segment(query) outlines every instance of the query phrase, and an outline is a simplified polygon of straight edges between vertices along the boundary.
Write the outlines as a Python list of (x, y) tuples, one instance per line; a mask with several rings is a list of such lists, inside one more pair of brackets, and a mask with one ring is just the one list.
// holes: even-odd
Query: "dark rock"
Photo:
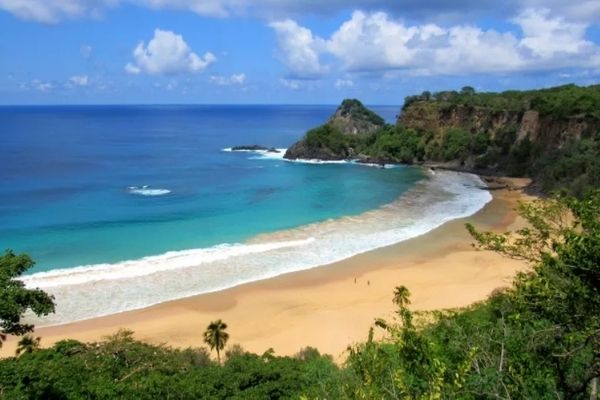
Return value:
[(347, 158), (347, 153), (337, 153), (325, 147), (308, 146), (304, 139), (288, 148), (284, 156), (284, 158), (292, 160), (299, 159), (332, 161), (337, 160), (342, 160)]
[(277, 150), (273, 148), (269, 148), (257, 145), (242, 145), (238, 146), (231, 147), (231, 151), (261, 151), (278, 152)]

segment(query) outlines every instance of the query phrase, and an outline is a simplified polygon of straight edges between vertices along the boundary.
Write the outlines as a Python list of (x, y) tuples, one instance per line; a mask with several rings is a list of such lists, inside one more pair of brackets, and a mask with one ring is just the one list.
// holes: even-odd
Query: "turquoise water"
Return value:
[[(3, 247), (29, 253), (37, 262), (34, 272), (81, 265), (129, 260), (170, 251), (212, 246), (222, 243), (242, 242), (255, 235), (365, 211), (392, 201), (422, 177), (417, 169), (382, 170), (348, 165), (318, 166), (257, 158), (257, 154), (221, 152), (224, 147), (256, 143), (269, 146), (286, 147), (302, 136), (307, 129), (325, 120), (334, 109), (330, 106), (208, 106), (112, 107), (36, 107), (0, 108), (0, 145), (7, 156), (0, 160), (0, 242)], [(146, 196), (133, 193), (127, 187), (144, 185), (171, 192), (158, 196)]]
[[(336, 107), (330, 106), (99, 106), (91, 107), (0, 107), (0, 145), (4, 157), (0, 158), (0, 245), (30, 254), (38, 263), (23, 280), (28, 286), (42, 288), (56, 297), (56, 313), (34, 322), (39, 325), (63, 323), (124, 311), (323, 265), (423, 234), (448, 221), (475, 213), (492, 198), (477, 176), (402, 166), (384, 169), (349, 163), (290, 162), (283, 160), (283, 150), (301, 137), (306, 130), (325, 121)], [(258, 144), (283, 149), (278, 153), (225, 151), (230, 147), (243, 144)], [(372, 107), (392, 123), (397, 107)]]

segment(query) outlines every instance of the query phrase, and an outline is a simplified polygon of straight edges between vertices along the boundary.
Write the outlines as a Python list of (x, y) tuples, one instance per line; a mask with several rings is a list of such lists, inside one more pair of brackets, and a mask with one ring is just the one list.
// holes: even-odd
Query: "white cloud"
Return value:
[(348, 79), (337, 79), (335, 83), (335, 87), (337, 88), (352, 87), (354, 86), (354, 82), (352, 80)]
[(298, 80), (290, 79), (280, 79), (280, 83), (285, 87), (292, 90), (296, 90), (300, 88), (300, 84)]
[(280, 58), (286, 65), (292, 77), (297, 78), (312, 78), (320, 76), (326, 72), (327, 68), (321, 65), (319, 58), (319, 53), (325, 44), (319, 37), (313, 37), (312, 32), (308, 29), (300, 26), (293, 20), (287, 19), (282, 21), (273, 22), (268, 25), (275, 30), (277, 36), (278, 44), (281, 54)]
[(557, 53), (570, 54), (578, 54), (593, 46), (593, 44), (585, 39), (585, 33), (588, 25), (581, 23), (573, 23), (565, 21), (563, 17), (551, 18), (549, 9), (536, 10), (530, 9), (523, 12), (513, 20), (521, 27), (525, 37), (521, 41), (522, 46), (531, 50), (534, 56), (538, 56), (545, 59), (550, 58)]
[(234, 85), (243, 85), (246, 79), (246, 75), (243, 73), (238, 74), (233, 74), (229, 77), (225, 76), (214, 75), (210, 77), (210, 81), (215, 84), (223, 86)]
[(351, 19), (343, 23), (327, 42), (327, 50), (339, 58), (348, 70), (356, 70), (386, 68), (393, 66), (400, 67), (410, 62), (414, 56), (414, 50), (406, 45), (420, 32), (418, 27), (408, 27), (390, 20), (386, 13), (380, 12), (368, 15), (360, 11), (355, 11), (352, 15)]
[[(278, 27), (279, 44), (287, 67), (293, 77), (303, 71), (310, 71), (310, 66), (323, 71), (328, 67), (319, 64), (319, 58), (325, 54), (332, 55), (338, 60), (343, 70), (353, 72), (402, 72), (406, 75), (426, 75), (443, 74), (456, 75), (474, 73), (505, 73), (517, 71), (536, 71), (569, 68), (600, 67), (600, 47), (585, 39), (587, 24), (568, 22), (562, 18), (551, 17), (549, 11), (529, 9), (512, 19), (521, 32), (487, 30), (471, 25), (457, 25), (445, 28), (434, 24), (408, 25), (382, 12), (368, 13), (356, 11), (327, 39), (316, 36), (307, 28), (288, 20), (278, 23), (270, 23), (271, 27)], [(285, 32), (283, 41), (281, 31)]]
[(77, 75), (69, 78), (69, 83), (76, 86), (87, 86), (89, 82), (89, 79), (87, 75)]
[(126, 72), (133, 74), (145, 73), (152, 74), (163, 74), (194, 73), (202, 71), (209, 65), (216, 61), (216, 57), (212, 53), (207, 52), (201, 57), (194, 53), (189, 46), (184, 40), (182, 36), (170, 31), (156, 29), (153, 37), (146, 46), (144, 42), (140, 42), (133, 51), (134, 62), (125, 65)]

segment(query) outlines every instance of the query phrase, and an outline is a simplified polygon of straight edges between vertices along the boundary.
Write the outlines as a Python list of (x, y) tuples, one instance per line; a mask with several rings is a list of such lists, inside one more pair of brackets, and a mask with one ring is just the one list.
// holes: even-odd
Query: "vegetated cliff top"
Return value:
[(371, 134), (375, 132), (385, 125), (384, 119), (372, 111), (368, 109), (357, 99), (345, 99), (338, 108), (333, 116), (326, 123), (337, 129), (343, 134), (353, 135), (360, 134)]
[(593, 85), (585, 87), (570, 84), (546, 89), (519, 91), (513, 90), (501, 92), (477, 92), (471, 87), (467, 86), (459, 91), (443, 91), (433, 93), (426, 91), (419, 95), (405, 97), (404, 110), (415, 104), (429, 103), (444, 108), (455, 106), (465, 106), (489, 109), (493, 111), (518, 112), (524, 112), (530, 110), (538, 111), (540, 115), (547, 116), (562, 117), (580, 115), (585, 115), (600, 118), (600, 85)]

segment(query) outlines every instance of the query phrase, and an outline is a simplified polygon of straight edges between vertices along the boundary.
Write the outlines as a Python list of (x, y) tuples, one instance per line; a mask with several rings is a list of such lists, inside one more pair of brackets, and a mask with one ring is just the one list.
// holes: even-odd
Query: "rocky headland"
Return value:
[(284, 157), (288, 159), (351, 160), (378, 164), (391, 163), (419, 164), (430, 167), (450, 169), (488, 175), (502, 175), (534, 178), (534, 188), (546, 192), (560, 188), (566, 188), (576, 193), (586, 186), (600, 186), (600, 85), (585, 87), (567, 85), (548, 89), (528, 91), (513, 91), (498, 93), (476, 93), (474, 89), (466, 87), (461, 90), (435, 93), (424, 92), (420, 95), (407, 97), (395, 124), (385, 124), (384, 120), (355, 99), (346, 99), (324, 124), (308, 131), (304, 137), (288, 149)]

